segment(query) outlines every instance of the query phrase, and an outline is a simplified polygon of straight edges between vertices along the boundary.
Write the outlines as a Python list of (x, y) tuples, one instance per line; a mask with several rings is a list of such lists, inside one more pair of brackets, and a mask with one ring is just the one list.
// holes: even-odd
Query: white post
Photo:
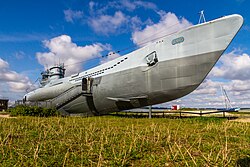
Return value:
[(152, 117), (152, 106), (150, 104), (149, 109), (149, 119), (153, 118)]

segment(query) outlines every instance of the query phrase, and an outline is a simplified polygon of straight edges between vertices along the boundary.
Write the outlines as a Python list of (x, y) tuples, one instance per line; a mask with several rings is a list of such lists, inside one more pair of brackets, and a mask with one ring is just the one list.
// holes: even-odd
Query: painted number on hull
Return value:
[(172, 40), (172, 45), (174, 45), (184, 42), (184, 37), (180, 37)]

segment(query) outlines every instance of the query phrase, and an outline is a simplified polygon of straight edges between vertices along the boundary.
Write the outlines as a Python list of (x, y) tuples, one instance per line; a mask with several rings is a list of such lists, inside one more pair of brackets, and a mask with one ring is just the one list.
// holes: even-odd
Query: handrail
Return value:
[(60, 108), (74, 100), (83, 94), (81, 91), (80, 93), (76, 94), (76, 95), (69, 98), (61, 103), (60, 103), (56, 105), (56, 109), (60, 109)]
[(54, 98), (50, 100), (51, 102), (54, 101), (59, 98), (66, 94), (75, 88), (79, 87), (80, 86), (82, 85), (75, 85), (71, 87), (60, 94)]
[[(166, 110), (162, 111), (152, 111), (152, 114), (162, 114), (163, 117), (165, 117), (164, 113), (165, 114), (179, 114), (180, 117), (184, 116), (182, 114), (198, 115), (201, 116), (209, 114), (213, 114), (222, 113), (224, 118), (226, 116), (225, 113), (229, 113), (238, 112), (236, 111), (229, 111), (225, 110), (217, 111), (207, 111), (197, 110), (197, 112), (177, 110), (178, 111), (169, 111)], [(147, 114), (150, 112), (148, 111), (138, 111), (124, 110), (126, 111), (121, 111), (121, 113), (125, 113), (125, 115), (129, 114), (133, 115), (134, 113), (135, 115), (142, 114)], [(113, 115), (122, 115), (118, 113), (114, 114), (110, 114)]]
[[(60, 108), (66, 104), (73, 100), (81, 95), (86, 94), (88, 96), (92, 93), (86, 93), (79, 88), (80, 86), (81, 88), (81, 84), (77, 84), (79, 85), (75, 85), (69, 88), (57, 96), (50, 100), (44, 101), (38, 101), (32, 104), (36, 106), (40, 105), (41, 102), (43, 106), (45, 103), (46, 107), (56, 107), (57, 109)], [(70, 95), (67, 95), (68, 94)]]

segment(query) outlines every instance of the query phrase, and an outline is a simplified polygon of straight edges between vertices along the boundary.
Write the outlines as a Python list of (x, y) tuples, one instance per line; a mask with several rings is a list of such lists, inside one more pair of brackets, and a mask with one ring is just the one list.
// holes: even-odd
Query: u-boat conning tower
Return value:
[[(85, 109), (89, 111), (90, 113), (95, 115), (99, 115), (94, 105), (92, 92), (93, 78), (82, 78), (82, 82), (78, 82), (77, 84), (67, 84), (67, 82), (64, 83), (66, 84), (60, 84), (63, 82), (57, 81), (59, 82), (55, 81), (62, 78), (64, 78), (65, 73), (65, 69), (63, 64), (59, 64), (61, 65), (56, 65), (46, 70), (41, 73), (42, 77), (41, 81), (40, 82), (41, 86), (40, 90), (36, 92), (36, 96), (39, 93), (41, 97), (50, 96), (51, 96), (51, 98), (40, 100), (42, 101), (35, 101), (37, 105), (39, 103), (40, 106), (47, 107), (51, 108), (52, 107), (56, 109), (64, 115), (68, 115), (71, 114), (67, 111), (67, 107), (70, 106), (75, 103), (78, 104), (82, 104), (82, 101), (86, 103)], [(84, 109), (82, 106), (78, 107), (77, 104), (74, 110), (76, 111)]]
[(46, 85), (48, 83), (53, 80), (58, 80), (56, 79), (64, 78), (65, 72), (64, 64), (59, 64), (61, 65), (56, 65), (50, 68), (45, 71), (41, 72), (42, 78), (40, 82), (41, 86), (42, 87)]

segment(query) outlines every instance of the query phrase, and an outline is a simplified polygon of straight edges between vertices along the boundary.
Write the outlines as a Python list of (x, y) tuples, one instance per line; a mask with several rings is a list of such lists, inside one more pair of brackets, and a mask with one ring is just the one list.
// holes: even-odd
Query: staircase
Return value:
[(70, 114), (66, 111), (62, 108), (71, 102), (77, 99), (81, 96), (85, 96), (87, 101), (87, 103), (91, 110), (94, 114), (99, 114), (94, 112), (97, 112), (93, 103), (93, 99), (92, 90), (93, 79), (91, 78), (83, 78), (83, 79), (82, 83), (73, 86), (66, 90), (62, 93), (56, 97), (52, 99), (44, 101), (31, 102), (27, 105), (44, 107), (51, 108), (55, 108), (59, 111), (64, 115), (68, 115)]
[(83, 91), (82, 89), (82, 85), (76, 85), (72, 87), (67, 90), (58, 96), (51, 100), (52, 105), (56, 107), (57, 110), (61, 109), (64, 106), (78, 98), (78, 97), (83, 96), (92, 96), (92, 93), (91, 93), (87, 91)]

